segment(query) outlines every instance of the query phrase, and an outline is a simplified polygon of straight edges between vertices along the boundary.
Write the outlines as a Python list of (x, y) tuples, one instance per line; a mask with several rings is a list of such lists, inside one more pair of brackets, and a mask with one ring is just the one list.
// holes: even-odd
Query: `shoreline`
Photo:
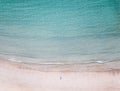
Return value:
[(120, 70), (120, 61), (114, 62), (102, 63), (98, 64), (100, 63), (87, 63), (89, 64), (85, 63), (81, 63), (67, 64), (54, 64), (50, 63), (52, 64), (47, 63), (49, 64), (45, 63), (39, 63), (41, 64), (26, 62), (22, 62), (12, 61), (5, 59), (0, 59), (0, 63), (13, 67), (20, 69), (34, 70), (49, 72), (50, 70), (50, 72), (54, 71), (52, 72), (56, 71), (60, 72), (64, 71), (63, 72), (69, 71), (67, 72), (85, 72), (83, 71), (88, 72), (95, 72), (99, 71), (97, 72), (101, 71), (99, 72), (106, 71), (111, 71), (118, 70), (116, 71)]
[(119, 65), (120, 67), (120, 62), (113, 62), (105, 64), (87, 64), (81, 65), (83, 64), (64, 65), (60, 65), (56, 64), (52, 65), (42, 64), (34, 64), (14, 62), (2, 59), (0, 59), (0, 91), (120, 91), (120, 72)]

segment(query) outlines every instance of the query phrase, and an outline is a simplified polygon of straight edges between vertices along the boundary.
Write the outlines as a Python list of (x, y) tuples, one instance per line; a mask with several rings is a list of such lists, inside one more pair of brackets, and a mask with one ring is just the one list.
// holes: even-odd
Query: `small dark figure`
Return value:
[(60, 80), (62, 80), (62, 77), (60, 75)]

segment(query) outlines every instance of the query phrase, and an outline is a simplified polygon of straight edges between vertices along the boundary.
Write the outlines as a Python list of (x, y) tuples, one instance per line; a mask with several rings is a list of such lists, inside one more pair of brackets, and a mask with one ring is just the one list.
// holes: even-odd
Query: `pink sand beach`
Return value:
[(1, 59), (0, 62), (0, 91), (120, 91), (120, 66), (120, 62), (114, 62), (103, 64), (80, 64), (54, 65), (40, 64), (36, 64), (12, 62), (7, 60)]

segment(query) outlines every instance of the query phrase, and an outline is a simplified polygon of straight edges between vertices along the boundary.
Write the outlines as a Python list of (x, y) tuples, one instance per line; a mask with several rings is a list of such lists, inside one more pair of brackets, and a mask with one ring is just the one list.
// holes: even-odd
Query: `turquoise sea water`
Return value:
[(0, 56), (5, 57), (11, 60), (16, 60), (36, 62), (43, 63), (49, 62), (52, 63), (86, 63), (100, 61), (104, 62), (115, 61), (120, 61), (120, 0), (36, 0), (0, 0)]

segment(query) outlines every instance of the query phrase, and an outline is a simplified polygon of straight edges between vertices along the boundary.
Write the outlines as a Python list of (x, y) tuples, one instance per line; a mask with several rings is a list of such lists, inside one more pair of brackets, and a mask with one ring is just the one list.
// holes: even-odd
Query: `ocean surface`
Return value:
[(120, 0), (0, 0), (0, 56), (8, 59), (12, 61), (30, 62), (37, 63), (91, 63), (95, 62), (100, 63), (104, 63), (114, 61), (120, 61)]

